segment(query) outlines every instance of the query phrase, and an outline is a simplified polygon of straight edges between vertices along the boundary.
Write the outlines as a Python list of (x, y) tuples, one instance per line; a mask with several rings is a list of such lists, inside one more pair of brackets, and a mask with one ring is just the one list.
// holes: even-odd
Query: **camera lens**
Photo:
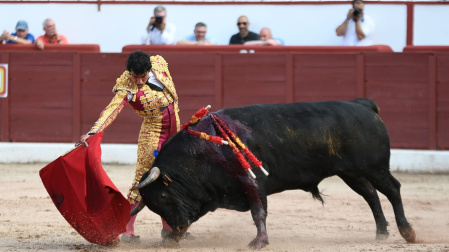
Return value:
[(162, 24), (163, 17), (161, 16), (156, 16), (155, 19), (155, 24), (158, 25)]

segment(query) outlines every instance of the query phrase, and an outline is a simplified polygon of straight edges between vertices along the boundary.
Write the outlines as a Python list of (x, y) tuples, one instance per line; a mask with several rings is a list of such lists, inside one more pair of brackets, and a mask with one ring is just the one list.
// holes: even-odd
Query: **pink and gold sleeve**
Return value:
[(118, 90), (115, 95), (109, 104), (101, 113), (99, 119), (95, 122), (93, 126), (88, 133), (89, 134), (93, 134), (104, 131), (115, 119), (122, 109), (127, 102), (127, 91), (125, 90)]

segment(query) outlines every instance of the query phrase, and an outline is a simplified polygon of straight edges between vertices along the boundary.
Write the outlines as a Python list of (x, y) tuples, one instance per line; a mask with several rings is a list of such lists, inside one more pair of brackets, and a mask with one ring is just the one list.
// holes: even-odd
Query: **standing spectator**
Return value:
[(165, 7), (161, 6), (157, 6), (154, 10), (154, 16), (151, 17), (149, 23), (147, 27), (147, 35), (142, 38), (142, 44), (151, 45), (149, 44), (156, 45), (171, 45), (175, 43), (174, 37), (175, 37), (176, 28), (174, 24), (166, 23), (166, 11)]
[(192, 34), (186, 37), (185, 40), (180, 40), (176, 43), (179, 45), (213, 45), (215, 44), (210, 37), (206, 35), (207, 31), (207, 27), (205, 23), (201, 22), (200, 22), (195, 25), (194, 34)]
[(36, 45), (38, 49), (43, 50), (46, 43), (47, 44), (68, 44), (67, 38), (63, 35), (59, 34), (56, 29), (55, 22), (51, 19), (47, 18), (43, 23), (43, 29), (45, 32), (45, 34), (40, 36), (36, 39)]
[(283, 39), (273, 38), (271, 31), (268, 27), (263, 27), (265, 28), (262, 28), (259, 34), (260, 38), (260, 40), (251, 41), (245, 42), (245, 45), (274, 45), (272, 46), (280, 45), (284, 45)]
[(249, 31), (250, 22), (246, 16), (239, 16), (237, 24), (239, 31), (240, 32), (236, 34), (231, 37), (230, 40), (229, 44), (243, 44), (248, 41), (256, 40), (260, 40), (259, 35), (253, 32)]
[(348, 12), (347, 16), (345, 20), (341, 25), (336, 28), (336, 32), (337, 36), (343, 36), (343, 45), (355, 46), (364, 46), (373, 45), (372, 36), (374, 31), (375, 25), (374, 21), (368, 16), (364, 14), (364, 4), (363, 0), (352, 0), (352, 8)]
[(30, 44), (34, 43), (34, 36), (28, 32), (28, 25), (26, 21), (21, 20), (17, 22), (15, 30), (16, 30), (16, 32), (10, 34), (9, 31), (5, 30), (4, 31), (0, 37), (0, 43), (3, 44)]

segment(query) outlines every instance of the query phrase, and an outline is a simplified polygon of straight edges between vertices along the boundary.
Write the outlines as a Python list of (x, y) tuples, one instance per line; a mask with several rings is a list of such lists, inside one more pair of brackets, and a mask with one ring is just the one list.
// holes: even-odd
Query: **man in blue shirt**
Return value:
[(216, 44), (213, 40), (213, 39), (206, 35), (207, 31), (207, 27), (205, 23), (201, 22), (200, 22), (195, 25), (194, 34), (192, 34), (186, 37), (185, 40), (181, 40), (176, 43), (179, 45), (212, 45)]
[(9, 33), (9, 31), (5, 30), (4, 31), (0, 37), (0, 40), (2, 44), (33, 44), (35, 39), (33, 35), (29, 33), (28, 32), (28, 25), (26, 21), (21, 20), (20, 22), (19, 20), (16, 26), (16, 32), (14, 33)]

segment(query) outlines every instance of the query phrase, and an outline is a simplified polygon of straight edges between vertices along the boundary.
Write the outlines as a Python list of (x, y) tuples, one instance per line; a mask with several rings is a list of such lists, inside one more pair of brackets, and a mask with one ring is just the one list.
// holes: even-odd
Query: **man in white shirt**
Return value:
[(353, 0), (352, 4), (353, 8), (350, 9), (345, 20), (336, 30), (337, 36), (343, 36), (343, 45), (356, 46), (366, 46), (373, 45), (372, 35), (374, 31), (375, 25), (374, 21), (368, 16), (364, 15), (364, 4), (363, 0)]
[(150, 45), (170, 45), (175, 44), (174, 36), (175, 38), (176, 27), (172, 24), (166, 22), (166, 11), (165, 7), (161, 6), (157, 6), (154, 10), (154, 16), (151, 17), (149, 23), (147, 27), (147, 35), (142, 38), (142, 44)]

